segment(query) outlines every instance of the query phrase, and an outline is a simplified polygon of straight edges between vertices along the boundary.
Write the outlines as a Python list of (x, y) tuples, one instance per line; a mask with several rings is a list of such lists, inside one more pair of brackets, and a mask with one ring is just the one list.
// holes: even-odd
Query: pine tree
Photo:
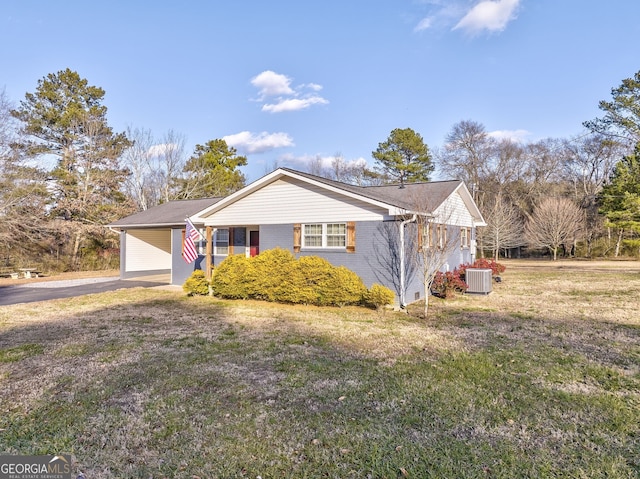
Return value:
[(371, 153), (377, 164), (376, 170), (383, 176), (396, 179), (403, 185), (408, 182), (423, 181), (429, 181), (429, 176), (434, 169), (428, 147), (424, 142), (421, 136), (410, 128), (404, 129), (394, 129), (386, 141), (379, 144), (377, 149)]
[(245, 178), (238, 168), (247, 164), (246, 157), (237, 155), (236, 149), (228, 146), (224, 139), (216, 139), (208, 142), (204, 145), (196, 145), (194, 153), (184, 167), (185, 178), (180, 180), (180, 192), (178, 196), (182, 198), (201, 198), (226, 196), (242, 188), (245, 184)]
[(604, 186), (599, 199), (600, 211), (607, 219), (605, 226), (615, 228), (618, 232), (618, 239), (616, 245), (615, 256), (619, 256), (621, 244), (626, 234), (630, 237), (629, 241), (636, 246), (640, 246), (634, 238), (640, 235), (640, 141), (636, 146), (633, 154), (625, 156), (616, 164), (610, 183)]
[(67, 239), (66, 243), (70, 245), (71, 267), (78, 267), (80, 247), (104, 243), (104, 225), (132, 211), (132, 204), (120, 189), (129, 172), (120, 165), (120, 155), (131, 144), (124, 133), (114, 133), (106, 118), (107, 108), (102, 103), (105, 93), (102, 88), (91, 86), (75, 72), (67, 69), (39, 80), (35, 93), (27, 93), (17, 110), (12, 111), (12, 115), (22, 122), (26, 140), (20, 145), (24, 154), (45, 163), (51, 158), (55, 158), (55, 166), (49, 171), (51, 182), (50, 218), (57, 220), (58, 232)]

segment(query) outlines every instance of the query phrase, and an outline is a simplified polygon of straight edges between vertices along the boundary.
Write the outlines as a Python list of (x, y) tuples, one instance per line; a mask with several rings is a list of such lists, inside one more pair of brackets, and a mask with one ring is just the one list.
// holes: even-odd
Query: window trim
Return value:
[(466, 249), (470, 248), (470, 228), (466, 227), (461, 227), (460, 231), (461, 247), (462, 249)]
[[(226, 228), (216, 228), (212, 236), (213, 248), (213, 255), (224, 256), (228, 256), (230, 249), (230, 229)], [(227, 236), (226, 240), (226, 248), (227, 250), (224, 254), (218, 251), (219, 246), (217, 245), (220, 243), (224, 244), (224, 241), (220, 241), (217, 234), (222, 231), (226, 231)], [(224, 248), (225, 246), (221, 246), (219, 247)]]
[(447, 244), (447, 225), (445, 224), (437, 224), (436, 228), (437, 240), (437, 248), (442, 249), (440, 250), (445, 249), (445, 248)]
[[(300, 245), (302, 249), (311, 250), (309, 249), (341, 250), (346, 250), (348, 245), (348, 226), (347, 222), (329, 222), (327, 223), (305, 223), (301, 224), (301, 238)], [(307, 234), (305, 230), (307, 226), (321, 226), (322, 228), (320, 235), (316, 234)], [(328, 237), (343, 238), (343, 245), (335, 246), (328, 246)], [(334, 233), (330, 234), (328, 232), (328, 225), (338, 225), (342, 227), (343, 233), (339, 234)], [(307, 237), (314, 237), (321, 236), (321, 245), (307, 245)]]

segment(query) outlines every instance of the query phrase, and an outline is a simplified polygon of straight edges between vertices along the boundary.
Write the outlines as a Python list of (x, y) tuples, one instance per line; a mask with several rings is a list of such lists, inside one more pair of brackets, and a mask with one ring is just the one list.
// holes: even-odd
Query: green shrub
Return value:
[(237, 299), (247, 299), (251, 297), (251, 276), (252, 278), (250, 259), (242, 255), (230, 255), (214, 269), (212, 277), (212, 290), (214, 295), (226, 298)]
[(366, 286), (356, 274), (343, 266), (335, 266), (325, 259), (315, 256), (307, 256), (299, 258), (298, 263), (299, 272), (295, 276), (298, 282), (295, 286), (296, 294), (295, 302), (319, 305), (334, 305), (341, 306), (349, 304), (360, 304), (366, 291)]
[(285, 299), (293, 281), (291, 276), (295, 268), (296, 259), (290, 251), (280, 248), (275, 248), (260, 253), (260, 254), (250, 259), (251, 266), (246, 273), (247, 290), (250, 297), (263, 300), (275, 302), (291, 302)]
[(206, 278), (204, 271), (200, 270), (195, 270), (183, 285), (183, 290), (188, 293), (189, 296), (196, 295), (205, 295), (209, 294), (209, 283)]
[(341, 306), (346, 305), (362, 304), (364, 296), (366, 293), (367, 289), (359, 276), (344, 266), (339, 266), (331, 271), (329, 275), (325, 279), (319, 286), (320, 304), (333, 305)]
[(623, 253), (626, 253), (628, 256), (636, 258), (640, 257), (640, 239), (626, 239), (622, 241), (623, 249)]
[(393, 304), (395, 297), (394, 292), (390, 289), (382, 285), (375, 283), (365, 294), (364, 300), (367, 305), (374, 308), (379, 309), (386, 305)]
[(316, 256), (304, 256), (297, 260), (290, 251), (279, 248), (274, 248), (252, 258), (241, 256), (231, 256), (224, 260), (214, 271), (211, 288), (216, 296), (235, 299), (245, 299), (250, 298), (282, 303), (324, 305), (334, 305), (361, 304), (367, 290), (361, 279), (354, 273), (343, 266), (337, 267), (326, 260)]

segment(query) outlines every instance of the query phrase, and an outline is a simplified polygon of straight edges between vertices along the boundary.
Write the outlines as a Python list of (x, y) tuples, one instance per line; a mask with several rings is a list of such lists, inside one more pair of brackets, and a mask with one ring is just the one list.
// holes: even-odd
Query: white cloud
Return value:
[(178, 145), (174, 143), (170, 143), (168, 144), (159, 144), (151, 146), (147, 151), (147, 156), (150, 158), (158, 157), (163, 155), (177, 148)]
[(256, 100), (263, 103), (262, 111), (272, 113), (277, 113), (302, 110), (314, 105), (330, 103), (325, 99), (317, 94), (324, 87), (316, 83), (303, 84), (295, 87), (291, 86), (292, 80), (285, 75), (274, 72), (270, 70), (265, 70), (251, 80), (252, 85), (259, 89), (259, 98)]
[(235, 148), (239, 151), (246, 154), (257, 153), (262, 153), (279, 148), (294, 146), (292, 138), (286, 133), (281, 132), (275, 133), (262, 132), (258, 134), (247, 131), (243, 131), (235, 134), (222, 137), (228, 145)]
[[(279, 162), (296, 169), (304, 170), (308, 169), (311, 164), (314, 164), (324, 169), (331, 169), (336, 158), (335, 154), (331, 156), (313, 155), (301, 155), (297, 156), (290, 154), (279, 156)], [(367, 164), (366, 158), (361, 157), (351, 160), (342, 159), (347, 167), (354, 166), (363, 166)]]
[(472, 34), (477, 34), (485, 30), (492, 32), (498, 32), (504, 30), (509, 22), (516, 18), (516, 12), (521, 0), (482, 0), (469, 10), (466, 14), (453, 28), (453, 30), (460, 29)]
[(422, 19), (414, 29), (414, 32), (419, 32), (428, 29), (432, 26), (434, 21), (433, 17), (427, 17), (423, 19)]
[(525, 140), (525, 139), (532, 134), (526, 130), (521, 129), (517, 130), (496, 130), (488, 133), (488, 136), (498, 140), (510, 140), (516, 142), (521, 142)]
[(290, 95), (295, 93), (294, 90), (290, 88), (291, 79), (284, 75), (276, 73), (270, 70), (262, 72), (251, 80), (252, 85), (253, 85), (260, 90), (261, 98), (280, 95)]
[(443, 28), (450, 29), (451, 25), (455, 25), (459, 20), (468, 10), (467, 4), (469, 0), (422, 0), (420, 3), (426, 6), (428, 14), (423, 17), (414, 28), (414, 33), (419, 33), (426, 30), (439, 30)]
[(314, 91), (319, 91), (323, 89), (323, 88), (321, 85), (313, 83), (311, 83), (305, 86)]
[(283, 99), (279, 102), (274, 104), (263, 104), (262, 111), (273, 113), (278, 113), (288, 111), (296, 111), (305, 109), (315, 104), (328, 104), (327, 100), (318, 96), (313, 96), (301, 99), (297, 98)]

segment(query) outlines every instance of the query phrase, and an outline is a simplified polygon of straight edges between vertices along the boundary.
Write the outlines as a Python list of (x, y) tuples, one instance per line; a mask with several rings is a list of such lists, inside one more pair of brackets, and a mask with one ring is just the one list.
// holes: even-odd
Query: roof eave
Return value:
[[(152, 224), (148, 223), (142, 223), (121, 225), (115, 224), (107, 224), (106, 227), (113, 229), (123, 230), (124, 229), (138, 228), (142, 229), (159, 228), (176, 227), (185, 226), (185, 222), (173, 222), (169, 223), (156, 223)], [(203, 224), (203, 221), (193, 221), (194, 225), (199, 224)]]

